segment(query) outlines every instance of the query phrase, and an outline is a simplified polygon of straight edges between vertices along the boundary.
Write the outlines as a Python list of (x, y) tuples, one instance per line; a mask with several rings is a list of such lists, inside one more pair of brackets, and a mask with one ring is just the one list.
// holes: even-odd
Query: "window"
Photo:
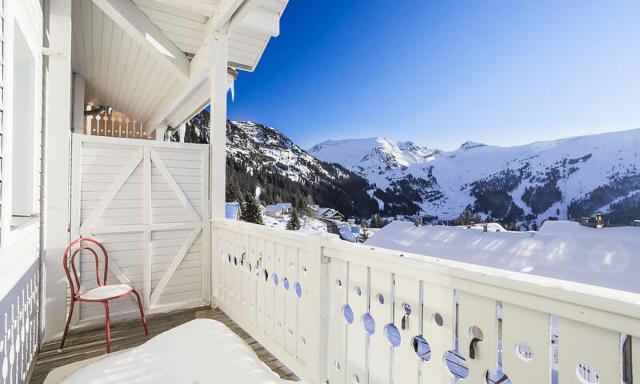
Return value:
[(34, 178), (34, 154), (35, 150), (34, 143), (35, 130), (34, 119), (35, 59), (21, 30), (16, 24), (14, 39), (14, 45), (13, 106), (12, 110), (13, 118), (12, 145), (12, 216), (30, 216), (36, 213), (34, 194), (35, 187)]

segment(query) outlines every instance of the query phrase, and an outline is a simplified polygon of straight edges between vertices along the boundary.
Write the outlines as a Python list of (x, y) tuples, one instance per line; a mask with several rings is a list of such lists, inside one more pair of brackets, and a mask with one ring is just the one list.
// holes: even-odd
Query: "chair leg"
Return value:
[(131, 292), (133, 292), (137, 299), (137, 301), (139, 308), (140, 313), (145, 333), (145, 335), (148, 335), (147, 320), (144, 314), (144, 313), (140, 296), (138, 292), (135, 289)]
[(111, 334), (110, 325), (109, 306), (108, 301), (104, 301), (103, 304), (105, 308), (106, 329), (106, 350), (107, 354), (110, 353), (110, 342)]
[(75, 305), (75, 301), (72, 297), (70, 304), (70, 307), (68, 315), (68, 319), (67, 319), (65, 327), (60, 346), (60, 350), (62, 350), (64, 346), (64, 345), (68, 332), (74, 309)]

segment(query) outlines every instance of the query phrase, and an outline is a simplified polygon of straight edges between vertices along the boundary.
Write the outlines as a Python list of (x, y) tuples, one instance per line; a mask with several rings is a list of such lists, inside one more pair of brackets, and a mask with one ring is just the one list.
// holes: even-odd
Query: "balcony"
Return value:
[[(532, 383), (631, 384), (640, 380), (640, 294), (399, 251), (346, 243), (328, 235), (295, 233), (224, 219), (227, 97), (240, 70), (254, 71), (270, 39), (276, 36), (287, 0), (180, 1), (174, 0), (27, 0), (2, 2), (2, 39), (13, 39), (18, 25), (29, 38), (8, 42), (1, 58), (7, 108), (0, 106), (5, 116), (24, 114), (26, 120), (3, 118), (2, 139), (7, 142), (22, 133), (26, 142), (2, 143), (3, 178), (0, 241), (0, 334), (0, 383), (25, 383), (30, 376), (34, 383), (42, 382), (51, 370), (104, 355), (103, 331), (104, 313), (99, 305), (79, 305), (73, 316), (69, 344), (60, 352), (56, 348), (65, 325), (68, 291), (61, 262), (65, 247), (76, 237), (89, 236), (101, 240), (109, 252), (109, 282), (133, 285), (141, 294), (152, 336), (161, 337), (194, 318), (216, 319), (254, 348), (256, 356), (285, 381), (299, 378), (308, 384), (385, 383)], [(124, 297), (113, 304), (114, 352), (142, 348), (148, 340), (139, 328), (136, 307)], [(206, 104), (211, 103), (210, 145), (161, 142), (159, 133), (181, 125)], [(92, 262), (85, 258), (77, 264), (85, 290), (95, 284)], [(225, 365), (224, 350), (233, 344), (213, 344), (200, 355), (205, 360), (220, 352), (216, 363)], [(18, 70), (21, 57), (13, 57), (16, 41), (31, 54), (25, 71)], [(29, 217), (28, 224), (16, 226), (11, 212), (21, 204), (29, 205), (16, 216)], [(23, 172), (28, 182), (18, 193), (7, 192)], [(15, 92), (23, 82), (33, 94), (23, 95)], [(22, 164), (19, 154), (33, 154)], [(127, 369), (110, 365), (112, 373)], [(101, 360), (106, 365), (115, 354)], [(187, 39), (175, 30), (190, 33)]]
[[(264, 362), (285, 378), (299, 377), (310, 383), (417, 383), (423, 381), (446, 383), (458, 381), (495, 383), (506, 375), (513, 383), (631, 383), (631, 376), (640, 377), (637, 348), (640, 331), (640, 298), (637, 294), (445, 260), (346, 243), (328, 235), (308, 235), (292, 233), (236, 221), (216, 219), (211, 222), (212, 254), (212, 291), (215, 308), (150, 317), (149, 324), (155, 334), (194, 317), (203, 316), (220, 320), (250, 343)], [(102, 353), (101, 330), (76, 334), (63, 353), (54, 352), (55, 345), (43, 345), (33, 382), (39, 382), (48, 369)], [(145, 340), (141, 330), (124, 323), (116, 333), (118, 349), (131, 347)]]

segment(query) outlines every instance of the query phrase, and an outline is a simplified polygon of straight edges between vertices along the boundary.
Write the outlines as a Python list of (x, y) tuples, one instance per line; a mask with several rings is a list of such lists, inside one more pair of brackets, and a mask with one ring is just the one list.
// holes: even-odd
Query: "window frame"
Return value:
[[(29, 14), (34, 10), (27, 8), (27, 4), (21, 1), (8, 1), (4, 0), (3, 50), (2, 55), (4, 87), (3, 93), (4, 105), (2, 120), (3, 130), (2, 157), (2, 180), (0, 226), (0, 244), (3, 248), (13, 243), (31, 232), (40, 223), (40, 207), (38, 202), (40, 194), (39, 171), (40, 167), (38, 150), (41, 125), (41, 107), (38, 103), (38, 93), (42, 93), (42, 55), (41, 38)], [(33, 71), (33, 101), (32, 110), (28, 111), (32, 114), (31, 135), (29, 154), (32, 158), (32, 165), (28, 171), (33, 179), (32, 187), (27, 198), (33, 201), (33, 214), (16, 220), (13, 215), (13, 206), (14, 198), (12, 188), (14, 156), (13, 152), (14, 134), (14, 124), (13, 113), (15, 101), (13, 97), (15, 70), (14, 66), (16, 51), (16, 32), (18, 28), (23, 35), (26, 45), (34, 60)]]

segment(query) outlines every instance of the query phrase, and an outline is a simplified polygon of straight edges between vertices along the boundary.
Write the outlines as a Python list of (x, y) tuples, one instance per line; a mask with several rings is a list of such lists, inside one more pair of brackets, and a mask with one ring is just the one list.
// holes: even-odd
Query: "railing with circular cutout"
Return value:
[[(336, 246), (324, 239), (313, 239), (295, 249), (291, 236), (280, 242), (265, 236), (255, 246), (251, 245), (252, 235), (234, 233), (235, 242), (232, 247), (222, 249), (218, 261), (223, 263), (225, 292), (229, 292), (223, 301), (232, 316), (242, 315), (250, 319), (252, 307), (257, 315), (245, 324), (254, 324), (268, 338), (302, 359), (325, 359), (324, 374), (330, 383), (369, 382), (413, 382), (411, 378), (421, 377), (424, 382), (446, 382), (453, 377), (463, 382), (481, 382), (502, 384), (528, 382), (543, 383), (554, 374), (566, 381), (584, 384), (616, 383), (631, 365), (623, 360), (620, 330), (632, 332), (634, 326), (623, 328), (612, 314), (632, 320), (632, 313), (616, 314), (623, 306), (600, 311), (585, 302), (574, 304), (576, 311), (565, 309), (564, 301), (570, 298), (561, 291), (557, 296), (545, 293), (545, 285), (535, 286), (536, 290), (524, 290), (499, 276), (474, 275), (473, 270), (465, 270), (452, 278), (455, 266), (443, 267), (430, 261), (432, 269), (425, 269), (405, 255), (401, 258), (386, 251)], [(550, 313), (539, 302), (562, 312), (562, 316)], [(578, 315), (582, 305), (589, 316), (587, 321)], [(253, 288), (246, 279), (250, 274), (257, 285)], [(312, 318), (309, 302), (318, 310)], [(328, 355), (320, 356), (324, 342)], [(320, 251), (314, 250), (316, 243), (324, 244)], [(535, 287), (528, 282), (519, 282), (524, 287)], [(247, 264), (247, 269), (233, 267)]]

